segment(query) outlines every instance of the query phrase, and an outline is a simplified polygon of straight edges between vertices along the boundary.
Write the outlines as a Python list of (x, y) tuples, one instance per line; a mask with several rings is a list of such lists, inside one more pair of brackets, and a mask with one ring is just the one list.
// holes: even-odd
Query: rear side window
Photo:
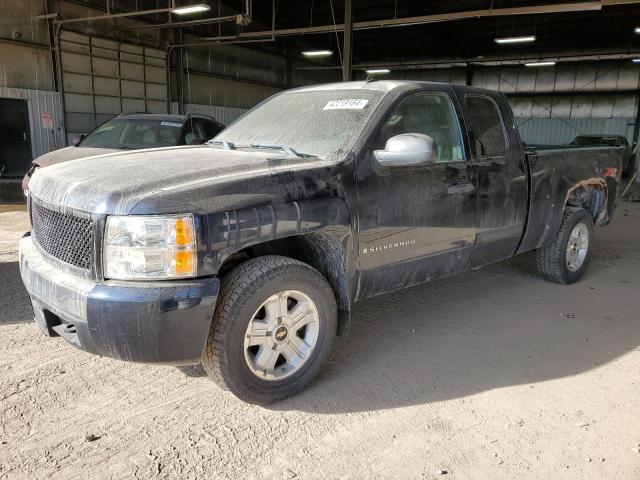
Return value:
[(465, 99), (467, 117), (470, 122), (470, 128), (474, 135), (477, 151), (482, 158), (504, 156), (507, 147), (504, 127), (500, 113), (497, 105), (491, 98), (477, 95), (467, 95)]

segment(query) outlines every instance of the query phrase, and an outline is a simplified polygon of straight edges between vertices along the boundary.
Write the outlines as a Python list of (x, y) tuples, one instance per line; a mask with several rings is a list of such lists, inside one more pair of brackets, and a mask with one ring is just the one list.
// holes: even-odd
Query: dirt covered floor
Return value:
[(220, 390), (198, 370), (122, 363), (77, 351), (61, 340), (45, 338), (31, 321), (28, 300), (20, 282), (17, 263), (17, 241), (28, 227), (25, 211), (0, 211), (0, 478), (161, 478), (322, 479), (329, 478), (406, 479), (439, 478), (466, 479), (539, 479), (543, 478), (640, 479), (640, 316), (640, 204), (621, 203), (613, 225), (596, 231), (596, 251), (585, 279), (572, 287), (550, 284), (504, 263), (361, 303), (357, 308), (349, 338), (336, 341), (331, 361), (319, 379), (302, 395), (268, 408), (246, 405)]

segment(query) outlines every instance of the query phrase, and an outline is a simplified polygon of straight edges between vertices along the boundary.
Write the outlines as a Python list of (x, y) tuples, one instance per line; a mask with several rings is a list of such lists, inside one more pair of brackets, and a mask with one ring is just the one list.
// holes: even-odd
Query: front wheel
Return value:
[(249, 260), (232, 271), (223, 283), (202, 362), (207, 373), (215, 382), (248, 403), (265, 404), (276, 402), (299, 392), (308, 386), (318, 373), (328, 357), (336, 330), (337, 310), (334, 294), (324, 277), (309, 265), (286, 257), (265, 256)]
[(570, 284), (577, 282), (584, 274), (588, 264), (593, 246), (593, 221), (588, 212), (578, 207), (566, 207), (560, 227), (555, 239), (548, 245), (535, 251), (536, 270), (543, 278), (557, 283)]

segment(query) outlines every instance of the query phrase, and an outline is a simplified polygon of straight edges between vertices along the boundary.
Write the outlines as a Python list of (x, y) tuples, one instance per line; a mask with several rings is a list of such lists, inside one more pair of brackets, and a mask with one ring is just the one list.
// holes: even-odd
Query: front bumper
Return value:
[(50, 261), (34, 244), (28, 235), (20, 241), (20, 268), (22, 279), (31, 299), (35, 321), (48, 336), (60, 336), (78, 348), (99, 355), (135, 362), (155, 362), (178, 365), (199, 363), (208, 336), (220, 284), (217, 278), (210, 278), (176, 281), (135, 282), (113, 281), (97, 282), (78, 274), (72, 267), (68, 268)]

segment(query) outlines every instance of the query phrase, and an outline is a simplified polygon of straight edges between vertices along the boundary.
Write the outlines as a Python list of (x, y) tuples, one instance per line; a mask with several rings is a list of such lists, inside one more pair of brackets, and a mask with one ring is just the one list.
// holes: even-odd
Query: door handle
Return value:
[(471, 193), (475, 191), (475, 187), (472, 183), (458, 182), (448, 187), (447, 192), (449, 194), (460, 194)]

